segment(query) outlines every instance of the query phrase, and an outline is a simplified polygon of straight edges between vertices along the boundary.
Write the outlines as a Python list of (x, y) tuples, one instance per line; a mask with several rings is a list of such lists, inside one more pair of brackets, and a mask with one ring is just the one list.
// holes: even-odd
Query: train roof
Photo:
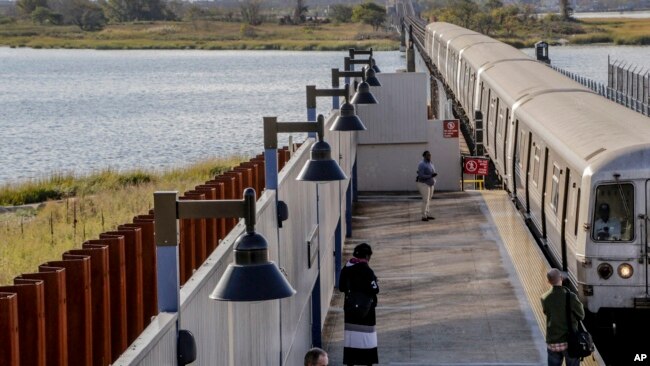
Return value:
[[(605, 164), (609, 160), (615, 159), (623, 150), (628, 151), (641, 148), (650, 151), (650, 118), (618, 104), (590, 91), (557, 91), (537, 95), (519, 105), (515, 112), (515, 117), (526, 122), (533, 131), (538, 134), (555, 150), (582, 170), (588, 166)], [(642, 164), (649, 164), (646, 160)]]
[(480, 74), (480, 80), (487, 84), (493, 90), (509, 105), (511, 105), (525, 97), (531, 97), (538, 93), (540, 93), (550, 90), (581, 90), (588, 93), (589, 89), (567, 77), (555, 71), (546, 65), (529, 58), (523, 59), (506, 59), (499, 61), (494, 61), (486, 66)]
[(471, 32), (473, 33), (480, 34), (480, 33), (458, 26), (457, 25), (445, 22), (433, 22), (428, 24), (426, 28), (431, 31), (436, 33), (437, 35), (443, 33), (443, 32), (456, 29), (457, 30), (463, 30), (467, 32)]
[[(479, 43), (474, 43), (474, 45), (463, 47), (462, 56), (475, 70), (479, 71), (483, 68), (486, 68), (503, 62), (506, 60), (513, 60), (534, 61), (533, 59), (519, 50), (501, 42), (486, 42), (482, 41)], [(492, 39), (487, 37), (485, 38)]]

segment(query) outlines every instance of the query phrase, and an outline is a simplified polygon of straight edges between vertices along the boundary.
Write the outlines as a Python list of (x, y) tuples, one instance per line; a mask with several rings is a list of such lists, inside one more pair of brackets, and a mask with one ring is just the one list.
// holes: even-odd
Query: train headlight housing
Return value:
[(618, 275), (622, 278), (626, 279), (630, 278), (633, 274), (633, 268), (630, 264), (626, 263), (624, 263), (618, 266)]
[(606, 280), (612, 276), (613, 272), (613, 267), (608, 263), (600, 263), (602, 264), (598, 265), (597, 270), (598, 273), (601, 278)]

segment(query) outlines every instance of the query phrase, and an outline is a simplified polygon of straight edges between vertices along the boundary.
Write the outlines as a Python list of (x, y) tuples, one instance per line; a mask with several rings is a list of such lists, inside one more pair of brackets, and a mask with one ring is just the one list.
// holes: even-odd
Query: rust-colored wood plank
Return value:
[(13, 292), (0, 292), (0, 366), (19, 366), (20, 362), (19, 341), (19, 328), (18, 305), (18, 294)]
[(260, 196), (263, 188), (260, 183), (259, 164), (255, 162), (250, 161), (248, 162), (244, 162), (240, 164), (240, 167), (250, 169), (252, 174), (251, 177), (252, 180), (251, 187), (254, 188), (258, 197)]
[(153, 217), (149, 215), (140, 215), (133, 219), (134, 224), (139, 226), (142, 230), (143, 275), (143, 306), (145, 327), (150, 323), (152, 318), (158, 314), (157, 293), (157, 269), (155, 235), (155, 223)]
[(108, 234), (113, 234), (124, 235), (125, 241), (126, 274), (127, 304), (127, 341), (129, 345), (139, 336), (144, 329), (143, 308), (143, 284), (142, 280), (143, 276), (142, 265), (142, 232), (140, 228), (127, 227), (120, 225), (116, 231), (109, 231)]
[[(194, 223), (194, 265), (193, 270), (198, 269), (203, 263), (207, 257), (207, 224), (206, 219), (193, 219)], [(201, 200), (205, 200), (205, 194), (197, 191), (188, 191), (179, 199)]]
[(106, 366), (111, 363), (110, 300), (109, 256), (108, 250), (108, 246), (85, 244), (82, 249), (72, 249), (65, 254), (76, 255), (84, 255), (90, 257), (91, 267), (91, 290), (92, 320), (93, 366)]
[(58, 267), (65, 268), (66, 286), (67, 316), (68, 346), (68, 359), (70, 365), (92, 365), (92, 320), (91, 267), (90, 256), (82, 255), (63, 254), (63, 260), (47, 262), (45, 265), (51, 267)]
[[(207, 182), (203, 185), (206, 186), (211, 187), (215, 189), (215, 199), (225, 199), (225, 183), (221, 181), (212, 180)], [(216, 246), (218, 246), (220, 240), (224, 238), (226, 234), (226, 222), (227, 222), (225, 218), (216, 219)]]
[[(238, 187), (235, 175), (220, 175), (222, 176), (215, 177), (215, 179), (206, 183), (207, 184), (214, 182), (220, 182), (224, 184), (224, 199), (233, 199), (242, 198), (237, 196), (237, 187)], [(225, 238), (225, 237), (234, 227), (237, 224), (238, 220), (237, 218), (225, 218), (225, 230), (221, 239)]]
[[(206, 258), (211, 254), (218, 244), (218, 236), (217, 232), (218, 228), (218, 219), (215, 218), (205, 219), (206, 225)], [(205, 199), (210, 200), (216, 200), (217, 196), (216, 192), (217, 188), (207, 185), (199, 185), (195, 187), (195, 191), (205, 194)]]
[(18, 278), (37, 280), (42, 280), (44, 284), (45, 310), (46, 350), (46, 364), (49, 366), (68, 366), (67, 316), (66, 281), (64, 268), (56, 267), (52, 267), (41, 265), (38, 273), (24, 273)]
[(225, 172), (224, 171), (223, 176), (227, 176), (234, 177), (235, 181), (235, 189), (233, 193), (233, 199), (240, 199), (243, 197), (244, 183), (243, 178), (243, 174), (242, 172), (234, 171), (230, 170), (232, 171)]
[(261, 156), (263, 157), (256, 157), (252, 159), (251, 158), (251, 162), (255, 163), (259, 166), (258, 167), (259, 192), (258, 197), (262, 194), (261, 193), (265, 188), (266, 187), (265, 182), (265, 161), (263, 155)]
[(84, 245), (104, 245), (108, 246), (109, 255), (110, 299), (111, 329), (111, 362), (114, 362), (128, 348), (127, 317), (126, 286), (126, 270), (125, 247), (125, 240), (123, 235), (113, 235), (102, 233), (99, 239), (85, 241)]
[(241, 174), (242, 180), (242, 196), (243, 194), (243, 190), (250, 187), (255, 188), (254, 186), (253, 179), (253, 173), (252, 168), (239, 166), (240, 167), (235, 167), (234, 166), (233, 171), (243, 173)]
[[(180, 219), (179, 222), (179, 282), (181, 286), (192, 276), (193, 270), (195, 267), (195, 233), (195, 225), (196, 221), (192, 219)], [(188, 198), (179, 197), (179, 200), (184, 200)]]
[(46, 359), (45, 336), (45, 292), (43, 280), (19, 279), (14, 279), (14, 286), (0, 286), (0, 292), (17, 293), (18, 317), (19, 347), (19, 356), (21, 365), (26, 365), (45, 366)]

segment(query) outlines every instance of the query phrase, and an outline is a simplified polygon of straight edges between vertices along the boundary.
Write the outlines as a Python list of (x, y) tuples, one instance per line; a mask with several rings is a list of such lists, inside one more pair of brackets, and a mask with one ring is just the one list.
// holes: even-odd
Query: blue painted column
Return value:
[(346, 232), (346, 238), (350, 238), (352, 235), (352, 184), (352, 180), (351, 180), (346, 191), (346, 208), (345, 212)]
[(332, 108), (335, 109), (339, 109), (340, 104), (339, 103), (339, 96), (333, 96), (332, 103)]
[(342, 241), (341, 218), (339, 215), (337, 226), (335, 232), (335, 250), (334, 254), (335, 258), (335, 288), (339, 288), (339, 278), (342, 267)]
[[(278, 176), (277, 149), (268, 148), (264, 150), (265, 166), (265, 181), (266, 189), (272, 189), (277, 191), (278, 188)], [(277, 192), (276, 193), (276, 201), (277, 199)]]
[(180, 288), (179, 277), (179, 262), (178, 245), (172, 246), (157, 246), (156, 254), (157, 264), (157, 279), (158, 301), (158, 308), (159, 312), (165, 312), (170, 313), (179, 312), (180, 297), (179, 292)]
[(312, 316), (312, 346), (317, 347), (322, 347), (321, 322), (321, 306), (320, 283), (320, 275), (318, 275), (311, 294)]
[[(316, 108), (308, 108), (307, 111), (307, 121), (311, 121), (316, 122), (317, 119), (316, 114)], [(312, 138), (316, 138), (317, 135), (316, 132), (309, 132), (308, 135), (308, 137)]]
[(357, 166), (357, 160), (355, 156), (355, 159), (352, 170), (352, 201), (357, 203), (358, 199), (358, 187)]

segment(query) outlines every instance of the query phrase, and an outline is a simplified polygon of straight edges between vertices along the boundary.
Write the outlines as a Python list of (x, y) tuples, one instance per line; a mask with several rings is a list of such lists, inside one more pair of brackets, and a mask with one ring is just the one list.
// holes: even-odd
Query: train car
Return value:
[(650, 212), (650, 118), (608, 100), (515, 49), (493, 39), (448, 23), (431, 23), (426, 28), (425, 49), (475, 126), (479, 122), (484, 132), (478, 136), (504, 184), (556, 266), (568, 272), (571, 283), (577, 290), (585, 306), (592, 312), (650, 308), (649, 281), (648, 224)]

